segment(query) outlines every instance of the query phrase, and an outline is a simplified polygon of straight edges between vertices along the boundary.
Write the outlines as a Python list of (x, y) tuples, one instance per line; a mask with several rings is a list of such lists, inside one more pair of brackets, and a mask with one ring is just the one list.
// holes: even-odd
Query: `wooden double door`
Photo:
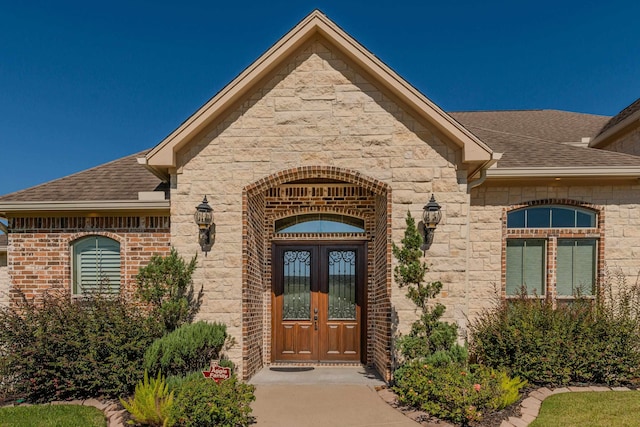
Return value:
[(273, 322), (273, 361), (359, 361), (364, 357), (363, 318), (365, 318), (364, 291), (366, 276), (366, 247), (364, 243), (326, 243), (273, 244)]

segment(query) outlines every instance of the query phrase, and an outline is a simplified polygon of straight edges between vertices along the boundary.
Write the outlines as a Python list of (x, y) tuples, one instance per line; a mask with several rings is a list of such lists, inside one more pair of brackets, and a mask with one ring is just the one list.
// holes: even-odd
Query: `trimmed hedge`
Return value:
[(195, 323), (183, 325), (174, 331), (153, 342), (144, 355), (144, 369), (154, 374), (160, 371), (166, 375), (178, 375), (182, 376), (194, 371), (199, 371), (210, 366), (210, 360), (219, 358), (227, 336), (225, 324), (200, 321)]

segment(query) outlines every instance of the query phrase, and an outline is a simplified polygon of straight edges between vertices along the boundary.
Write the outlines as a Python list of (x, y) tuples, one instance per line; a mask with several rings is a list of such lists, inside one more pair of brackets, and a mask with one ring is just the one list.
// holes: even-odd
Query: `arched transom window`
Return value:
[(301, 233), (319, 233), (323, 234), (330, 233), (361, 233), (365, 232), (365, 227), (364, 220), (359, 218), (344, 215), (328, 213), (314, 213), (312, 214), (305, 214), (287, 217), (275, 221), (275, 232), (280, 234)]
[(72, 246), (72, 270), (73, 294), (80, 295), (94, 292), (111, 293), (118, 293), (120, 289), (120, 243), (114, 240), (103, 236), (88, 236), (74, 242)]
[(555, 298), (571, 298), (577, 295), (594, 295), (598, 270), (598, 247), (600, 240), (600, 231), (598, 227), (598, 217), (595, 211), (579, 207), (549, 204), (532, 206), (507, 212), (507, 225), (505, 264), (505, 284), (507, 296), (520, 294), (524, 288), (529, 295), (548, 296)]

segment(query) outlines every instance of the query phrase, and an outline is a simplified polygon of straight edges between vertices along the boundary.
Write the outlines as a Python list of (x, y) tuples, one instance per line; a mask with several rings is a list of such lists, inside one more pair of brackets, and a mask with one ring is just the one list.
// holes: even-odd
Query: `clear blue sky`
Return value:
[(640, 1), (469, 1), (435, 2), (423, 0), (405, 1), (300, 0), (224, 1), (65, 1), (22, 1), (0, 0), (0, 195), (16, 191), (153, 147), (312, 10), (320, 10), (446, 111), (544, 108), (613, 115), (640, 96)]

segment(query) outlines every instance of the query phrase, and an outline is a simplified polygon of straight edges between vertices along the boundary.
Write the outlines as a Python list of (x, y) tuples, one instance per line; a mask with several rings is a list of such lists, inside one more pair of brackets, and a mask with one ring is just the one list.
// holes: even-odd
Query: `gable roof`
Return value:
[(431, 123), (456, 144), (463, 148), (463, 162), (483, 164), (491, 159), (493, 153), (489, 147), (458, 123), (354, 39), (317, 9), (305, 18), (231, 82), (154, 148), (145, 156), (147, 164), (161, 173), (167, 169), (176, 166), (175, 152), (187, 144), (201, 131), (246, 94), (262, 79), (284, 62), (301, 46), (313, 37), (321, 37), (356, 64), (368, 72), (377, 82), (390, 91), (419, 115)]
[(640, 98), (639, 98), (621, 111), (604, 125), (594, 140), (590, 144), (591, 147), (598, 148), (602, 148), (612, 141), (616, 136), (622, 134), (628, 129), (640, 124)]
[[(0, 212), (10, 211), (21, 207), (28, 208), (36, 201), (40, 206), (41, 211), (44, 207), (74, 209), (83, 207), (90, 208), (97, 208), (104, 204), (107, 207), (126, 209), (138, 208), (142, 205), (153, 208), (154, 206), (168, 208), (168, 202), (164, 193), (168, 190), (168, 186), (148, 170), (138, 164), (137, 158), (147, 153), (143, 151), (58, 179), (23, 190), (8, 194), (0, 197)], [(139, 192), (150, 192), (152, 191), (163, 192), (162, 203), (158, 200), (153, 203), (144, 203), (139, 200)]]

